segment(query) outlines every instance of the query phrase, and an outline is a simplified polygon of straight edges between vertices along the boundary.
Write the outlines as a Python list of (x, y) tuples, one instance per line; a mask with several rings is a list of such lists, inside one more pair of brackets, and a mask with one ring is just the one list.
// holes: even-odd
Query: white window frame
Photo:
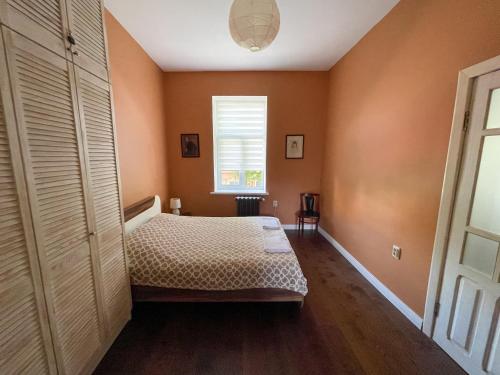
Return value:
[[(267, 195), (266, 187), (267, 175), (267, 124), (268, 116), (267, 96), (212, 96), (212, 120), (213, 142), (213, 159), (214, 163), (213, 167), (214, 179), (214, 190), (211, 194), (244, 194)], [(266, 113), (264, 121), (264, 148), (263, 181), (262, 187), (258, 189), (244, 189), (237, 187), (235, 190), (233, 187), (223, 188), (222, 187), (220, 179), (220, 173), (218, 173), (218, 141), (216, 111), (217, 101), (255, 101), (257, 100), (261, 100), (265, 102), (265, 111)]]

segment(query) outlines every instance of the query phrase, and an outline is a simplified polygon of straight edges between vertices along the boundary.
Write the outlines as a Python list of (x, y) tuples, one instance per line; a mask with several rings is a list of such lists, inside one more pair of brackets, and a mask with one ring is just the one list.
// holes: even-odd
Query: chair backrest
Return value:
[(301, 211), (311, 211), (319, 213), (320, 209), (320, 204), (319, 200), (320, 198), (320, 194), (316, 193), (310, 193), (306, 192), (300, 194), (300, 207)]

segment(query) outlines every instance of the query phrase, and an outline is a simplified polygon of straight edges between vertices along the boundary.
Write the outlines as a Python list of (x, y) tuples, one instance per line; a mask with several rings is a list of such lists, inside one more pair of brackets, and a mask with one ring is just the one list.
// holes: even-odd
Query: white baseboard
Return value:
[(423, 319), (407, 305), (369, 271), (353, 256), (339, 243), (328, 233), (320, 226), (319, 233), (348, 261), (388, 300), (420, 330), (422, 327)]
[[(295, 224), (282, 224), (283, 229), (288, 230), (297, 230), (298, 228), (299, 227)], [(310, 230), (314, 229), (314, 225), (312, 224), (307, 224), (307, 222), (304, 226), (305, 231), (306, 230)]]

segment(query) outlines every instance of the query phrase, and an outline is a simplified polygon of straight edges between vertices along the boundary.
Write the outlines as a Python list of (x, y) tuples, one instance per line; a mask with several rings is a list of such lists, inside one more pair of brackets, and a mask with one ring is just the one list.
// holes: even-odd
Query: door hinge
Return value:
[(437, 317), (439, 314), (440, 307), (440, 303), (438, 302), (435, 303), (434, 312), (434, 317)]
[(470, 118), (470, 111), (466, 111), (464, 116), (464, 120), (463, 127), (464, 132), (467, 132), (468, 130)]

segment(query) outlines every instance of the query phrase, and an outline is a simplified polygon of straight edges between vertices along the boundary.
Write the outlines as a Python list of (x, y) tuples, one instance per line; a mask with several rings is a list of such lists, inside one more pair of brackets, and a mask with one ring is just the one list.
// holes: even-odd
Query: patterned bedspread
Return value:
[[(136, 229), (127, 238), (127, 247), (132, 285), (154, 286), (170, 288), (205, 290), (230, 290), (260, 288), (279, 288), (307, 294), (307, 283), (294, 252), (275, 254), (264, 252), (264, 235), (276, 235), (276, 230), (264, 230), (256, 218), (234, 217), (223, 218), (178, 216), (167, 214), (160, 214)], [(278, 230), (285, 236), (283, 229)]]

